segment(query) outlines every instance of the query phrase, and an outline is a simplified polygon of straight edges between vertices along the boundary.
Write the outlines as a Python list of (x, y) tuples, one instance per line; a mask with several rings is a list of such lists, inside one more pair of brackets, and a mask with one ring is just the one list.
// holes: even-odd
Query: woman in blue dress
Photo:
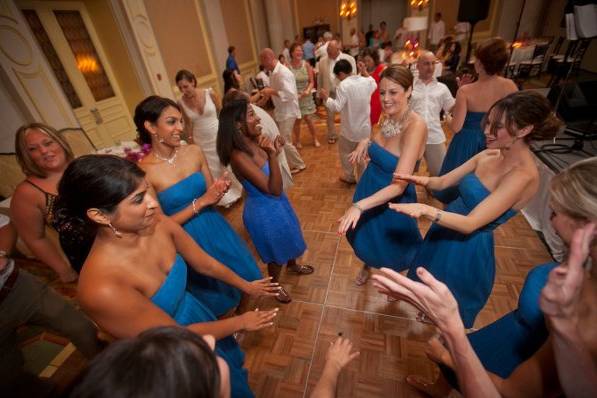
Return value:
[(424, 153), (427, 134), (427, 130), (424, 120), (417, 114), (409, 110), (408, 99), (412, 91), (413, 76), (407, 68), (394, 65), (385, 69), (381, 74), (380, 87), (380, 97), (385, 118), (381, 121), (379, 130), (374, 130), (371, 140), (367, 139), (360, 142), (352, 156), (355, 161), (363, 162), (368, 156), (369, 162), (357, 185), (353, 199), (353, 203), (340, 220), (338, 233), (345, 234), (355, 253), (365, 263), (355, 280), (357, 285), (364, 285), (369, 277), (369, 267), (388, 267), (399, 271), (409, 267), (422, 240), (416, 221), (404, 215), (395, 213), (387, 207), (387, 203), (416, 203), (415, 185), (405, 182), (392, 184), (392, 172), (412, 174)]
[(211, 310), (187, 291), (187, 263), (197, 272), (222, 280), (243, 290), (248, 283), (206, 254), (178, 224), (158, 212), (158, 204), (148, 192), (149, 186), (144, 179), (144, 172), (136, 165), (119, 157), (108, 155), (87, 155), (72, 162), (65, 172), (58, 189), (57, 221), (68, 224), (71, 228), (60, 230), (76, 239), (83, 235), (94, 241), (79, 278), (77, 298), (82, 308), (102, 330), (117, 339), (132, 337), (152, 327), (179, 324), (200, 335), (213, 335), (217, 340), (216, 353), (226, 361), (230, 369), (232, 397), (252, 397), (247, 380), (247, 373), (243, 366), (244, 355), (232, 335), (240, 330), (256, 330), (271, 326), (277, 311), (251, 311), (219, 321)]
[[(475, 70), (478, 75), (478, 80), (473, 83), (462, 85), (457, 92), (455, 104), (453, 110), (453, 117), (449, 125), (454, 134), (441, 168), (440, 175), (444, 175), (463, 164), (478, 153), (485, 149), (486, 142), (481, 123), (487, 111), (495, 102), (509, 94), (518, 90), (514, 82), (509, 79), (499, 76), (508, 60), (508, 50), (506, 42), (499, 38), (491, 38), (480, 44), (476, 52)], [(445, 190), (433, 192), (436, 198), (447, 204), (458, 196), (457, 187), (452, 187)]]
[[(221, 112), (217, 143), (217, 150), (221, 161), (226, 166), (230, 164), (234, 173), (246, 191), (247, 195), (243, 212), (243, 221), (261, 259), (268, 267), (268, 272), (274, 282), (278, 282), (282, 266), (286, 263), (288, 271), (301, 275), (310, 274), (315, 270), (311, 265), (299, 265), (296, 260), (305, 252), (306, 246), (298, 219), (288, 199), (283, 190), (281, 172), (277, 157), (283, 145), (282, 137), (277, 137), (273, 142), (261, 132), (260, 120), (245, 98), (232, 100), (224, 97), (225, 105)], [(276, 298), (281, 302), (286, 303), (292, 301), (289, 294), (283, 287)], [(234, 92), (230, 96), (237, 96)]]
[[(581, 246), (579, 230), (591, 228), (590, 224), (597, 222), (597, 190), (594, 183), (594, 177), (597, 173), (597, 158), (593, 157), (576, 163), (560, 173), (551, 180), (549, 189), (552, 227), (571, 251), (565, 264), (550, 263), (534, 267), (527, 276), (518, 301), (518, 308), (484, 328), (467, 335), (472, 350), (500, 393), (509, 396), (562, 396), (562, 384), (572, 381), (574, 385), (581, 387), (574, 379), (558, 377), (566, 366), (580, 378), (584, 377), (590, 369), (577, 361), (557, 364), (558, 370), (556, 374), (555, 339), (565, 338), (566, 343), (559, 346), (565, 351), (574, 353), (578, 341), (584, 342), (584, 355), (592, 355), (594, 361), (597, 350), (596, 337), (594, 332), (595, 318), (594, 304), (595, 300), (595, 266), (580, 270), (583, 259), (582, 251), (589, 255), (594, 265), (597, 258), (597, 247), (589, 236), (586, 249)], [(407, 376), (407, 382), (431, 397), (444, 397), (450, 395), (451, 387), (460, 388), (453, 369), (458, 370), (449, 351), (434, 337), (427, 351), (429, 357), (438, 363), (442, 372), (435, 382), (429, 383), (416, 376)], [(573, 272), (574, 262), (584, 276), (584, 284), (576, 278), (576, 294), (570, 285), (563, 287), (559, 297), (552, 296), (547, 302), (545, 289), (562, 282), (556, 275), (566, 275), (566, 280)], [(569, 305), (578, 306), (574, 309), (566, 308), (565, 312), (553, 312), (554, 302), (563, 298)], [(440, 330), (451, 339), (463, 332), (461, 323), (457, 330)], [(440, 314), (443, 309), (433, 308), (433, 313)], [(445, 316), (443, 320), (435, 319), (445, 326)], [(578, 395), (570, 392), (569, 397)], [(573, 319), (566, 319), (570, 314)], [(444, 295), (442, 302), (447, 301)]]
[[(182, 115), (178, 105), (172, 100), (156, 96), (150, 96), (138, 104), (135, 111), (135, 122), (141, 142), (152, 145), (151, 152), (138, 164), (146, 173), (146, 179), (157, 193), (157, 198), (163, 212), (181, 225), (197, 244), (211, 256), (229, 268), (246, 281), (260, 281), (266, 283), (246, 244), (235, 232), (221, 214), (213, 208), (227, 191), (230, 181), (224, 176), (214, 181), (211, 175), (209, 166), (199, 146), (190, 144), (181, 147)], [(222, 316), (239, 305), (241, 298), (240, 290), (221, 281), (190, 270), (189, 277), (189, 290), (218, 317)]]
[(439, 190), (453, 186), (457, 187), (459, 196), (443, 210), (424, 204), (390, 204), (392, 209), (415, 218), (426, 218), (434, 223), (427, 233), (408, 275), (417, 280), (415, 269), (420, 266), (425, 267), (435, 277), (447, 285), (456, 298), (465, 328), (471, 328), (479, 311), (483, 308), (490, 294), (494, 283), (495, 269), (493, 230), (515, 215), (535, 194), (539, 186), (539, 174), (528, 143), (535, 139), (544, 140), (555, 136), (560, 125), (559, 121), (553, 114), (546, 98), (535, 92), (524, 91), (511, 94), (495, 103), (490, 109), (485, 124), (487, 149), (444, 176), (437, 177), (397, 175), (395, 180), (413, 182), (433, 190)]

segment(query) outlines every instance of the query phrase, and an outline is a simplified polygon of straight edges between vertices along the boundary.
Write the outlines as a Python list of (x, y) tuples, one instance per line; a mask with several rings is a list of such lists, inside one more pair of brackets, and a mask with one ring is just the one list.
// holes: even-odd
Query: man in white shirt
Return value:
[(434, 22), (432, 22), (428, 33), (429, 45), (429, 49), (434, 52), (436, 51), (440, 41), (445, 35), (445, 24), (442, 18), (442, 14), (438, 12), (434, 16)]
[(446, 85), (437, 81), (433, 76), (436, 62), (438, 62), (434, 54), (427, 50), (420, 55), (417, 62), (418, 78), (414, 80), (412, 95), (410, 101), (411, 108), (425, 120), (428, 128), (428, 137), (424, 156), (431, 176), (438, 176), (446, 153), (446, 148), (445, 144), (446, 138), (441, 125), (440, 115), (440, 111), (449, 112), (453, 108), (455, 101)]
[(355, 28), (351, 28), (351, 39), (349, 48), (350, 55), (351, 55), (356, 58), (358, 56), (359, 50), (359, 37)]
[(291, 134), (296, 119), (301, 117), (294, 74), (285, 66), (278, 61), (273, 50), (269, 48), (266, 48), (260, 52), (260, 61), (266, 70), (271, 71), (270, 80), (270, 86), (263, 89), (261, 93), (270, 97), (275, 105), (274, 118), (278, 125), (281, 134), (285, 141), (284, 150), (289, 165), (293, 173), (300, 172), (306, 168), (305, 164), (297, 150), (292, 143)]
[[(341, 52), (338, 42), (335, 40), (331, 40), (328, 44), (327, 51), (327, 55), (320, 60), (318, 64), (318, 73), (317, 77), (318, 81), (317, 87), (322, 88), (327, 92), (330, 97), (335, 98), (336, 94), (336, 77), (333, 72), (335, 64), (342, 59), (347, 60), (350, 64), (354, 74), (356, 71), (356, 66), (355, 59), (350, 55)], [(336, 142), (337, 136), (335, 129), (335, 113), (329, 110), (327, 111), (327, 133), (328, 143), (332, 144)]]
[(360, 141), (369, 137), (371, 132), (370, 113), (370, 97), (377, 87), (375, 80), (369, 76), (353, 75), (352, 65), (346, 60), (340, 60), (335, 63), (334, 74), (341, 81), (336, 89), (336, 99), (330, 98), (325, 89), (320, 89), (320, 96), (325, 102), (329, 113), (341, 112), (341, 133), (338, 144), (340, 159), (343, 173), (339, 180), (349, 184), (355, 184), (361, 175), (361, 169), (354, 166), (349, 160), (350, 153), (354, 151)]
[(323, 37), (324, 43), (319, 47), (315, 50), (315, 55), (317, 60), (318, 59), (326, 56), (327, 52), (327, 48), (329, 44), (329, 42), (333, 39), (333, 35), (331, 32), (328, 31), (324, 32)]

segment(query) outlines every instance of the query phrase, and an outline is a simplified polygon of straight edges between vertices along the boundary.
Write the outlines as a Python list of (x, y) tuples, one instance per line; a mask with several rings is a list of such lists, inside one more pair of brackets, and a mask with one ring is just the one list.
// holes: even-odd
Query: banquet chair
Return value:
[(86, 133), (82, 128), (75, 127), (69, 128), (63, 128), (58, 131), (61, 136), (67, 141), (73, 151), (75, 157), (77, 157), (88, 154), (92, 154), (96, 153), (97, 149), (89, 137)]
[(19, 183), (25, 179), (25, 176), (20, 166), (17, 161), (15, 153), (0, 153), (0, 195), (6, 198), (10, 197)]

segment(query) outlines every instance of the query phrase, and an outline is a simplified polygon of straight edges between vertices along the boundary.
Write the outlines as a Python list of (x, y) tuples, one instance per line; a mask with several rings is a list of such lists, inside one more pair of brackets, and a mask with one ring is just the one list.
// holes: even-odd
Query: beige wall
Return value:
[(293, 0), (295, 4), (295, 10), (298, 23), (298, 32), (302, 37), (303, 27), (312, 26), (315, 20), (322, 20), (329, 25), (333, 33), (339, 32), (338, 19), (339, 8), (337, 0)]
[(220, 2), (227, 37), (230, 44), (236, 46), (236, 59), (239, 65), (250, 62), (256, 62), (256, 57), (253, 50), (253, 35), (250, 24), (251, 18), (249, 9), (248, 9), (246, 0), (225, 0)]
[(117, 82), (130, 114), (134, 114), (134, 110), (138, 102), (144, 98), (143, 90), (137, 77), (134, 71), (134, 67), (131, 60), (113, 16), (108, 0), (86, 0), (85, 4), (107, 58)]
[(206, 38), (201, 27), (201, 23), (197, 11), (195, 0), (181, 0), (169, 1), (166, 7), (164, 0), (145, 0), (145, 6), (168, 74), (167, 78), (174, 86), (176, 72), (181, 69), (191, 70), (199, 78), (212, 73), (208, 55)]

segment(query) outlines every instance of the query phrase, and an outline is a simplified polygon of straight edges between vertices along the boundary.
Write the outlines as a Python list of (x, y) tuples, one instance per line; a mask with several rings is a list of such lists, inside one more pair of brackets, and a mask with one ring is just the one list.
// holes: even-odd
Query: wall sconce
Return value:
[(341, 17), (349, 19), (356, 16), (357, 11), (357, 7), (356, 0), (351, 0), (353, 1), (342, 1), (339, 14), (340, 16)]
[(409, 2), (411, 7), (414, 8), (419, 8), (419, 10), (421, 10), (429, 5), (429, 0), (410, 0)]

